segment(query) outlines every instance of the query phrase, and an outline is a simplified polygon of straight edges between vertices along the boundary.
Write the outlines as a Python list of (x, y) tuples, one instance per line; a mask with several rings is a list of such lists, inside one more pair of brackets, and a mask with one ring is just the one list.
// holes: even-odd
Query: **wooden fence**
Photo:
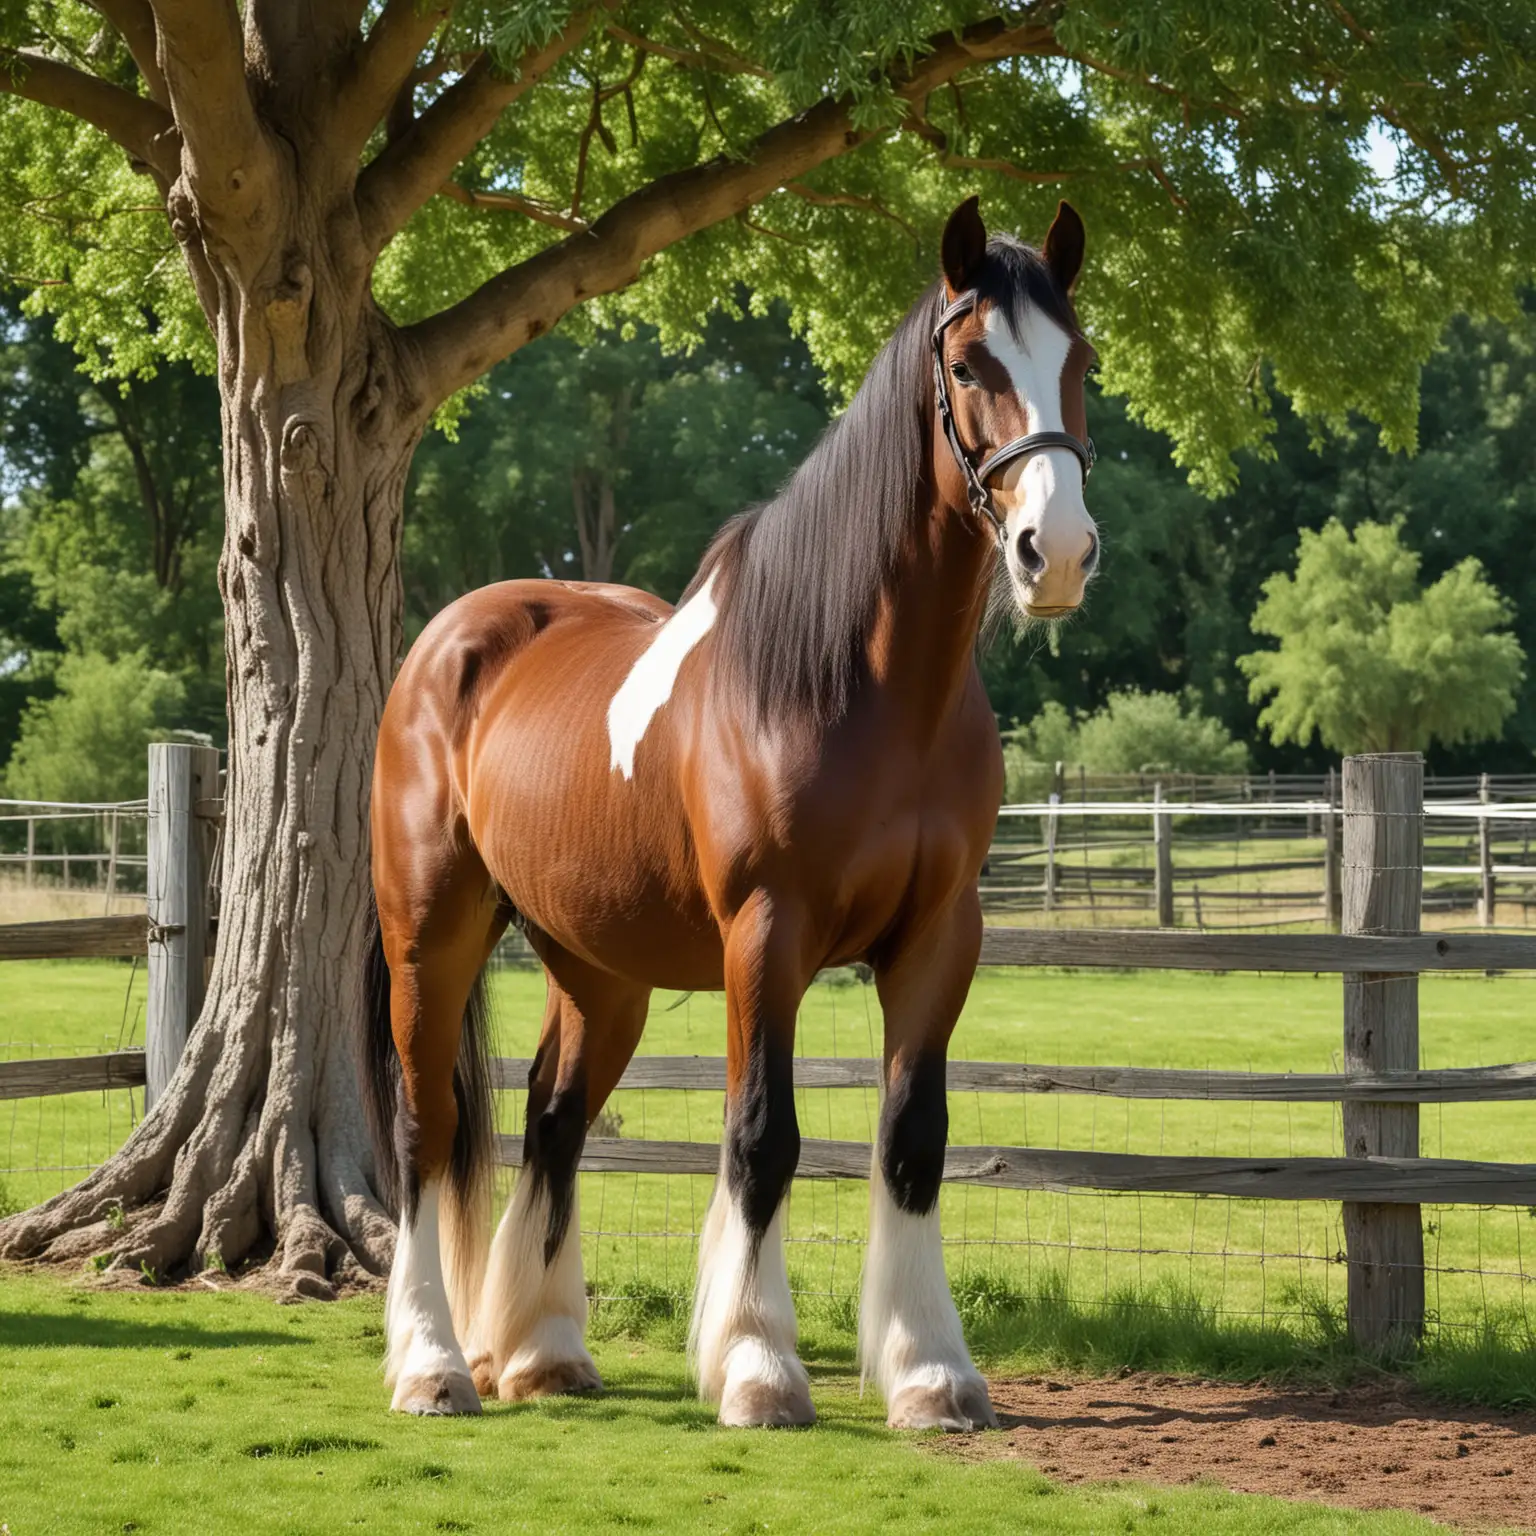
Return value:
[[(1093, 1095), (1117, 1098), (1342, 1103), (1346, 1156), (1276, 1158), (1145, 1155), (1000, 1146), (954, 1146), (946, 1152), (946, 1180), (1001, 1189), (1214, 1195), (1264, 1199), (1342, 1201), (1347, 1245), (1349, 1326), (1365, 1344), (1421, 1329), (1425, 1310), (1421, 1204), (1536, 1205), (1536, 1164), (1419, 1157), (1419, 1104), (1536, 1100), (1536, 1062), (1428, 1071), (1418, 1069), (1418, 974), (1439, 970), (1536, 970), (1536, 935), (1420, 933), (1424, 803), (1421, 759), (1401, 754), (1346, 759), (1342, 780), (1340, 884), (1342, 934), (1208, 934), (1165, 929), (1058, 931), (988, 928), (981, 964), (1332, 973), (1342, 976), (1343, 1073), (1299, 1074), (951, 1062), (947, 1084), (953, 1091)], [(146, 1023), (148, 1054), (128, 1051), (68, 1060), (0, 1063), (0, 1098), (147, 1084), (171, 1068), (200, 1002), (206, 917), (199, 903), (211, 874), (216, 805), (207, 791), (217, 764), (179, 745), (151, 749), (151, 916), (0, 927), (0, 959), (143, 954), (149, 958), (153, 1007)], [(719, 1162), (717, 1145), (595, 1137), (586, 1143), (581, 1168), (593, 1172), (714, 1174)], [(721, 1058), (649, 1057), (632, 1061), (621, 1087), (720, 1091), (726, 1078)], [(871, 1148), (861, 1143), (806, 1139), (797, 1177), (862, 1180), (870, 1173)], [(874, 1059), (820, 1058), (796, 1061), (797, 1081), (809, 1087), (878, 1088), (881, 1068)], [(496, 1084), (509, 1090), (527, 1083), (528, 1060), (497, 1060)], [(520, 1162), (520, 1140), (503, 1136), (499, 1155), (508, 1167)]]
[(219, 754), (215, 748), (178, 744), (151, 744), (148, 756), (149, 792), (147, 804), (146, 915), (106, 916), (0, 926), (0, 960), (144, 957), (147, 973), (145, 1048), (87, 1056), (0, 1062), (0, 1100), (118, 1088), (144, 1087), (147, 1112), (173, 1074), (202, 1002), (211, 944), (217, 849), (222, 807), (219, 797)]
[[(1322, 923), (1337, 931), (1341, 923), (1339, 780), (1333, 772), (1316, 779), (1294, 779), (1273, 791), (1280, 798), (1252, 799), (1253, 778), (1154, 781), (1139, 787), (1130, 775), (1119, 797), (1106, 798), (1102, 788), (1069, 800), (1055, 791), (1044, 801), (1005, 805), (982, 883), (983, 906), (992, 915), (1085, 910), (1098, 917), (1146, 913), (1161, 928), (1192, 921), (1196, 928)], [(1421, 895), (1421, 910), (1443, 915), (1472, 911), (1483, 928), (1497, 926), (1501, 900), (1528, 924), (1536, 887), (1530, 810), (1536, 790), (1527, 780), (1481, 774), (1469, 799), (1423, 803), (1429, 830), (1423, 873), (1434, 881)]]

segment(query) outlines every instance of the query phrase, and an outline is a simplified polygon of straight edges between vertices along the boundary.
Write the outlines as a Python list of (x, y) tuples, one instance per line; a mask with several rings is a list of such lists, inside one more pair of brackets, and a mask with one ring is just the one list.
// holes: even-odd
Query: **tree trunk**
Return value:
[[(220, 923), (207, 1000), (169, 1089), (120, 1152), (76, 1188), (0, 1226), (0, 1254), (70, 1257), (111, 1248), (120, 1264), (163, 1274), (272, 1254), (291, 1294), (329, 1296), (336, 1280), (388, 1269), (394, 1226), (375, 1187), (349, 1035), (363, 965), (368, 889), (368, 797), (375, 737), (401, 637), (399, 551), (404, 483), (421, 425), (410, 360), (367, 296), (366, 273), (342, 270), (322, 241), (292, 230), (277, 259), (243, 281), (235, 263), (216, 264), (227, 523), (219, 577), (225, 601), (230, 734)], [(317, 216), (310, 230), (336, 229)]]

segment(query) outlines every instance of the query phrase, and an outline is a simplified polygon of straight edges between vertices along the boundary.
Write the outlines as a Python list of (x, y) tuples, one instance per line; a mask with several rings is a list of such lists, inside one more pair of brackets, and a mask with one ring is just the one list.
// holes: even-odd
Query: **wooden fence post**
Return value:
[(1045, 818), (1045, 859), (1043, 909), (1046, 913), (1053, 912), (1055, 905), (1057, 878), (1056, 847), (1059, 818), (1054, 809), (1060, 802), (1059, 792), (1052, 790), (1049, 796), (1049, 803), (1053, 809)]
[(196, 802), (217, 797), (219, 757), (216, 748), (155, 742), (148, 749), (149, 776), (146, 885), (149, 928), (145, 1030), (146, 1071), (145, 1110), (152, 1108), (176, 1071), (189, 1034), (201, 1008), (205, 989), (204, 957), (209, 946), (208, 885), (211, 844), (205, 821), (194, 814)]
[(36, 840), (36, 821), (34, 817), (27, 817), (25, 883), (26, 889), (33, 889), (35, 881), (35, 869), (34, 865)]
[[(1481, 926), (1490, 927), (1495, 923), (1497, 902), (1492, 850), (1491, 821), (1486, 814), (1478, 819), (1478, 838), (1480, 879), (1479, 920)], [(1488, 773), (1480, 775), (1479, 800), (1485, 805), (1491, 803), (1491, 793)]]
[(1331, 931), (1339, 931), (1341, 924), (1341, 888), (1339, 874), (1339, 850), (1340, 828), (1336, 808), (1339, 802), (1335, 770), (1331, 766), (1327, 775), (1326, 798), (1330, 808), (1323, 818), (1323, 913), (1325, 924)]
[[(1160, 811), (1154, 811), (1153, 820), (1155, 867), (1154, 889), (1158, 927), (1169, 928), (1174, 926), (1174, 901), (1171, 841), (1171, 817)], [(1154, 784), (1153, 798), (1155, 807), (1162, 804), (1162, 786), (1160, 781)]]
[[(1346, 934), (1409, 935), (1420, 932), (1423, 850), (1423, 763), (1418, 753), (1348, 756), (1343, 770), (1343, 930)], [(1422, 1331), (1425, 1305), (1424, 1247), (1420, 1206), (1345, 1202), (1342, 1211), (1348, 1262), (1347, 1311), (1349, 1331), (1357, 1344), (1371, 1349), (1411, 1341)], [(1344, 973), (1344, 1073), (1348, 1074), (1419, 1068), (1418, 975)], [(1345, 1099), (1342, 1108), (1345, 1156), (1413, 1158), (1420, 1156), (1418, 1104), (1370, 1103)]]

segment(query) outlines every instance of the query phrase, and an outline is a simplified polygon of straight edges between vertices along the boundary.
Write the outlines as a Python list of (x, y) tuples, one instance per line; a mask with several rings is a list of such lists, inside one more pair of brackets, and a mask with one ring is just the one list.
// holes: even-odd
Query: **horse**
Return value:
[[(1082, 219), (1062, 202), (1039, 250), (985, 229), (974, 197), (951, 214), (941, 238), (941, 274), (904, 318), (849, 404), (775, 498), (723, 526), (677, 606), (620, 585), (514, 579), (469, 593), (435, 616), (405, 658), (383, 712), (371, 789), (372, 876), (376, 918), (360, 1044), (380, 1189), (397, 1193), (400, 1225), (387, 1294), (387, 1371), (395, 1411), (474, 1414), (493, 1392), (504, 1402), (601, 1388), (583, 1339), (586, 1312), (576, 1180), (585, 1135), (637, 1049), (653, 989), (725, 990), (727, 1082), (720, 1169), (701, 1235), (688, 1354), (700, 1393), (727, 1426), (803, 1425), (815, 1420), (783, 1251), (782, 1212), (799, 1154), (792, 1062), (798, 1003), (820, 968), (862, 961), (871, 966), (884, 1021), (884, 1078), (858, 1328), (860, 1369), (882, 1392), (892, 1428), (964, 1430), (996, 1422), (947, 1285), (937, 1208), (947, 1139), (945, 1053), (977, 964), (983, 925), (978, 884), (1004, 787), (999, 731), (977, 669), (978, 642), (994, 585), (1029, 618), (1055, 619), (1079, 607), (1100, 550), (1083, 492), (1094, 454), (1085, 428), (1084, 377), (1094, 355), (1072, 305), (1085, 247)], [(509, 922), (524, 933), (547, 974), (547, 1003), (529, 1078), (522, 1173), (492, 1238), (490, 1182), (496, 1149), (480, 973)]]

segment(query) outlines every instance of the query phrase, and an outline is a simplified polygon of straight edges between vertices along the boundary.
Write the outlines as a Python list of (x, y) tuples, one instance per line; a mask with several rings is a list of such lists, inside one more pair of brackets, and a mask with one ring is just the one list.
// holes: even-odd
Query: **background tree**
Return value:
[[(75, 350), (55, 338), (50, 320), (20, 316), (13, 301), (0, 305), (0, 675), (0, 774), (16, 794), (55, 799), (125, 798), (143, 794), (141, 750), (124, 751), (131, 739), (142, 749), (145, 731), (190, 728), (222, 742), (225, 730), (222, 619), (215, 578), (222, 506), (218, 390), (185, 363), (166, 363), (151, 378), (95, 382), (80, 374)], [(112, 697), (100, 684), (109, 675), (134, 701), (154, 701), (137, 734), (122, 735), (115, 720), (90, 729), (92, 710)], [(22, 752), (17, 738), (28, 732), (47, 736)], [(56, 751), (57, 731), (66, 730), (71, 752)]]
[(1258, 719), (1276, 741), (1306, 743), (1316, 731), (1326, 746), (1339, 753), (1425, 751), (1432, 742), (1484, 741), (1496, 736), (1514, 706), (1524, 669), (1524, 654), (1516, 637), (1503, 631), (1510, 615), (1507, 605), (1474, 558), (1463, 559), (1427, 588), (1419, 584), (1420, 557), (1402, 544), (1400, 524), (1361, 524), (1352, 532), (1333, 520), (1320, 532), (1303, 532), (1294, 576), (1281, 571), (1268, 580), (1253, 622), (1255, 632), (1278, 639), (1278, 649), (1254, 652), (1237, 659), (1255, 701), (1269, 700)]
[(773, 493), (802, 458), (829, 417), (822, 379), (803, 343), (792, 336), (781, 304), (765, 315), (713, 315), (697, 348), (685, 355), (662, 353), (653, 327), (640, 326), (629, 336), (601, 329), (582, 342), (560, 334), (494, 368), (456, 431), (457, 442), (434, 434), (417, 454), (407, 494), (403, 559), (407, 632), (414, 633), (439, 608), (473, 586), (518, 575), (626, 581), (675, 600), (692, 575), (707, 541), (728, 517)]
[[(1361, 410), (1399, 444), (1412, 437), (1417, 369), (1455, 307), (1504, 305), (1532, 250), (1530, 15), (1473, 1), (1246, 8), (1125, 0), (983, 8), (868, 0), (716, 0), (679, 10), (655, 0), (588, 6), (440, 0), (10, 0), (3, 10), (0, 269), (25, 283), (96, 369), (133, 373), (162, 356), (217, 358), (228, 522), (221, 564), (231, 715), (223, 910), (207, 1002), (175, 1083), (124, 1150), (77, 1190), (4, 1227), (0, 1249), (31, 1255), (122, 1202), (131, 1230), (83, 1237), (163, 1272), (215, 1252), (233, 1262), (272, 1233), (278, 1265), (301, 1293), (321, 1294), (354, 1257), (382, 1269), (393, 1227), (375, 1189), (343, 1042), (366, 926), (365, 813), (371, 742), (400, 642), (400, 510), (412, 452), (431, 415), (489, 368), (590, 300), (604, 319), (650, 320), (670, 343), (695, 336), (703, 314), (744, 281), (760, 303), (783, 297), (837, 385), (848, 386), (932, 271), (938, 219), (980, 180), (992, 221), (1037, 232), (1068, 185), (1095, 235), (1084, 299), (1110, 385), (1176, 441), (1180, 463), (1208, 485), (1231, 478), (1231, 453), (1272, 430), (1265, 364), (1305, 414)], [(1367, 165), (1373, 130), (1397, 142), (1397, 176), (1382, 186)]]
[(1055, 764), (1102, 774), (1237, 774), (1249, 766), (1246, 744), (1233, 740), (1223, 725), (1201, 711), (1195, 698), (1135, 689), (1112, 690), (1102, 707), (1077, 721), (1059, 702), (1049, 701), (1028, 724), (1010, 733), (1005, 745), (1008, 799), (1020, 802), (1042, 799), (1055, 785)]
[[(1509, 319), (1453, 317), (1423, 370), (1415, 454), (1388, 449), (1370, 423), (1358, 417), (1308, 421), (1277, 396), (1270, 458), (1248, 449), (1237, 455), (1240, 484), (1212, 499), (1193, 492), (1173, 462), (1168, 440), (1127, 420), (1122, 402), (1101, 395), (1090, 401), (1090, 419), (1101, 453), (1091, 503), (1106, 543), (1106, 559), (1081, 616), (1053, 632), (1048, 658), (1037, 633), (1001, 642), (983, 659), (989, 691), (1004, 721), (1031, 721), (1049, 699), (1081, 715), (1095, 711), (1115, 688), (1194, 692), (1203, 708), (1249, 745), (1255, 767), (1319, 772), (1333, 757), (1320, 743), (1273, 742), (1257, 723), (1259, 711), (1237, 673), (1236, 658), (1255, 647), (1250, 622), (1268, 577), (1295, 562), (1300, 535), (1336, 518), (1347, 526), (1400, 518), (1404, 543), (1420, 555), (1422, 579), (1434, 580), (1469, 555), (1496, 573), (1511, 608), (1511, 629), (1528, 655), (1536, 646), (1536, 567), (1525, 555), (1536, 522), (1536, 297), (1529, 293)], [(1528, 772), (1536, 746), (1536, 690), (1527, 679), (1499, 739), (1433, 747), (1433, 765), (1440, 772)]]

